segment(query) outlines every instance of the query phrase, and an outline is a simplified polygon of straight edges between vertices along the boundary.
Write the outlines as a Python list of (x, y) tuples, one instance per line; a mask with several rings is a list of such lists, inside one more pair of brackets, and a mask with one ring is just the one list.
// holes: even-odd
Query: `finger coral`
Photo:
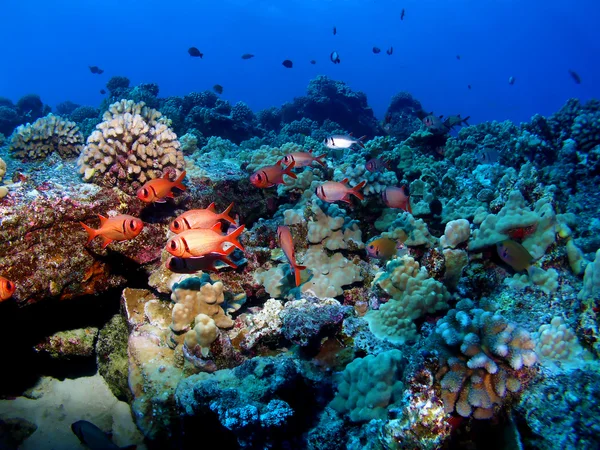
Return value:
[(501, 406), (509, 392), (521, 391), (520, 370), (533, 366), (538, 361), (534, 351), (535, 343), (528, 332), (505, 319), (498, 312), (475, 308), (472, 301), (466, 299), (461, 301), (436, 325), (436, 332), (449, 347), (459, 350), (457, 354), (448, 358), (446, 363), (437, 374), (442, 390), (442, 396), (446, 412), (455, 411), (462, 416), (483, 419), (492, 418), (495, 405)]
[(75, 123), (64, 119), (59, 116), (50, 114), (46, 116), (38, 119), (31, 124), (18, 126), (10, 137), (10, 150), (16, 157), (26, 160), (43, 159), (56, 151), (63, 158), (72, 158), (78, 156), (81, 152), (84, 142), (83, 136)]
[(103, 120), (88, 138), (87, 143), (79, 159), (80, 172), (85, 180), (104, 186), (115, 186), (132, 195), (147, 180), (158, 178), (171, 171), (178, 176), (184, 167), (184, 160), (176, 134), (170, 129), (168, 121), (156, 110), (146, 107), (143, 102), (137, 103), (130, 100), (123, 100), (111, 105), (108, 111), (104, 113)]

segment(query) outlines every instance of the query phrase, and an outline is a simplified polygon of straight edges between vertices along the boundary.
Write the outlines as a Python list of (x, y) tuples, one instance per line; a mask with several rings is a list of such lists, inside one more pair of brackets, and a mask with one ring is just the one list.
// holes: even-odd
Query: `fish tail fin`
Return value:
[(88, 234), (88, 239), (86, 245), (88, 244), (98, 235), (97, 230), (94, 229), (86, 225), (85, 223), (81, 222), (80, 223)]
[(359, 192), (366, 184), (366, 180), (364, 180), (358, 184), (351, 189), (350, 193), (357, 197), (360, 201), (364, 200), (364, 195), (360, 192)]
[(322, 166), (326, 168), (327, 166), (325, 162), (323, 160), (324, 157), (328, 155), (327, 154), (324, 154), (317, 156), (313, 159)]
[(228, 222), (232, 224), (236, 224), (236, 222), (229, 214), (231, 211), (234, 205), (233, 201), (220, 215), (220, 219), (226, 220)]
[(462, 121), (465, 125), (470, 126), (468, 122), (468, 121), (470, 118), (470, 116), (467, 116), (467, 117), (462, 120)]
[(365, 148), (365, 146), (363, 142), (364, 139), (366, 139), (367, 135), (364, 135), (359, 138), (358, 137), (357, 143), (361, 148)]
[(296, 287), (300, 286), (301, 282), (301, 271), (306, 269), (306, 266), (298, 265), (296, 264), (292, 266), (293, 272), (294, 270), (295, 283)]
[(291, 178), (295, 179), (297, 178), (296, 174), (291, 171), (295, 166), (295, 161), (291, 161), (293, 162), (288, 166), (286, 168), (283, 173), (286, 175), (290, 176)]
[(231, 246), (230, 249), (226, 250), (225, 255), (219, 255), (218, 259), (229, 266), (234, 269), (237, 269), (238, 267), (235, 263), (228, 258), (228, 256), (234, 249), (235, 251), (235, 247)]
[(242, 225), (237, 228), (231, 233), (227, 235), (225, 241), (230, 243), (237, 248), (243, 251), (245, 251), (243, 247), (237, 239), (241, 234), (244, 231), (245, 225)]
[(410, 203), (410, 199), (407, 199), (406, 206), (407, 213), (408, 211), (412, 216), (413, 212), (412, 214), (412, 208)]
[(178, 178), (174, 181), (174, 186), (182, 191), (186, 191), (186, 186), (182, 184), (182, 182), (184, 179), (186, 175), (186, 170), (182, 171)]

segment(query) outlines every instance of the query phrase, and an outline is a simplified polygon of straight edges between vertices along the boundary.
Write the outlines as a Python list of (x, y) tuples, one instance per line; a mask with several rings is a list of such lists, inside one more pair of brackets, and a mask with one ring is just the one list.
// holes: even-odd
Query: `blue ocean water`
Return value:
[[(84, 1), (64, 0), (52, 2), (38, 0), (25, 2), (3, 1), (0, 41), (4, 43), (0, 76), (0, 91), (14, 101), (28, 93), (39, 93), (43, 102), (52, 106), (66, 100), (97, 107), (103, 98), (99, 92), (112, 75), (128, 76), (134, 85), (150, 81), (159, 84), (162, 97), (210, 89), (216, 82), (224, 87), (223, 98), (233, 103), (242, 100), (255, 110), (278, 105), (304, 93), (309, 81), (320, 73), (347, 82), (352, 89), (365, 91), (377, 117), (382, 118), (391, 96), (402, 89), (411, 92), (426, 108), (437, 113), (470, 115), (474, 123), (495, 119), (525, 121), (536, 113), (550, 115), (572, 96), (584, 101), (600, 95), (598, 55), (600, 51), (600, 31), (597, 26), (600, 4), (592, 0), (580, 0), (575, 4), (557, 0), (520, 2), (513, 0), (485, 2), (465, 0), (458, 1), (316, 0), (260, 1), (243, 0), (191, 1), (127, 0)], [(205, 54), (202, 59), (189, 57), (187, 49), (193, 45)], [(334, 66), (328, 59), (333, 49), (339, 52), (342, 63)], [(583, 81), (578, 85), (572, 80), (567, 70), (575, 70)], [(88, 67), (97, 65), (105, 71), (101, 76), (90, 73)], [(294, 67), (288, 70), (280, 64), (285, 58), (293, 61)], [(245, 52), (257, 55), (249, 61), (239, 58)], [(391, 45), (395, 49), (392, 56), (384, 53)], [(373, 45), (382, 49), (381, 54), (372, 53)], [(514, 85), (507, 84), (510, 76), (516, 77)], [(400, 20), (401, 9), (406, 11), (404, 20)]]

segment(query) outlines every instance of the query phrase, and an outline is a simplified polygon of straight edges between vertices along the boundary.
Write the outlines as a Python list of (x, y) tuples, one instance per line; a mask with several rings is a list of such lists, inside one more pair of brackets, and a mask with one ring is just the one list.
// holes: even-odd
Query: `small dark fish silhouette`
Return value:
[(436, 198), (436, 199), (432, 200), (429, 205), (430, 211), (433, 216), (441, 216), (442, 212), (443, 206), (440, 200)]
[(292, 68), (293, 66), (293, 62), (290, 60), (284, 60), (282, 63), (283, 66), (287, 68)]
[(511, 78), (510, 76), (508, 82), (511, 86), (512, 85), (515, 83), (515, 79), (512, 75)]
[(338, 54), (337, 51), (333, 51), (330, 55), (330, 59), (334, 64), (338, 64), (341, 62)]
[(380, 48), (376, 47), (372, 47), (374, 48), (372, 49), (373, 53), (377, 54), (381, 52)]
[(213, 90), (218, 94), (222, 94), (223, 92), (223, 87), (221, 85), (217, 84), (216, 83), (213, 87)]
[(315, 66), (316, 62), (315, 60), (311, 60), (310, 62), (313, 66), (314, 64)]
[(401, 17), (400, 15), (401, 20), (403, 20), (405, 16), (405, 9), (403, 8), (401, 12)]
[(105, 71), (96, 66), (88, 66), (91, 72), (91, 73), (96, 74), (101, 74)]
[(242, 59), (247, 60), (253, 58), (255, 55), (247, 53), (241, 56)]
[(202, 53), (195, 47), (190, 47), (188, 50), (189, 55), (193, 57), (198, 57), (202, 58), (203, 57), (203, 53)]
[(456, 55), (456, 59), (459, 60), (461, 59), (461, 56), (460, 55)]
[(337, 33), (337, 29), (334, 25), (333, 30), (333, 35), (336, 35)]
[(471, 89), (471, 85), (470, 84), (467, 86), (470, 91)]
[(391, 47), (387, 50), (386, 49), (386, 53), (389, 55), (392, 55), (393, 53), (393, 47)]
[(572, 78), (576, 84), (581, 84), (581, 78), (579, 75), (579, 74), (572, 70), (568, 70), (569, 73)]
[(103, 89), (102, 88), (99, 92), (101, 93), (99, 94), (105, 95), (106, 93), (107, 92)]

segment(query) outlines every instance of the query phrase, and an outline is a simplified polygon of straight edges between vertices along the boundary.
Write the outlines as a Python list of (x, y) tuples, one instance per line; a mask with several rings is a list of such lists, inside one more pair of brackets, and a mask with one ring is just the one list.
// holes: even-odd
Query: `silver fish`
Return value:
[(349, 148), (356, 144), (363, 148), (364, 148), (364, 143), (362, 142), (366, 137), (366, 135), (359, 138), (356, 138), (351, 135), (333, 135), (326, 137), (323, 143), (327, 148), (334, 149), (344, 148)]

